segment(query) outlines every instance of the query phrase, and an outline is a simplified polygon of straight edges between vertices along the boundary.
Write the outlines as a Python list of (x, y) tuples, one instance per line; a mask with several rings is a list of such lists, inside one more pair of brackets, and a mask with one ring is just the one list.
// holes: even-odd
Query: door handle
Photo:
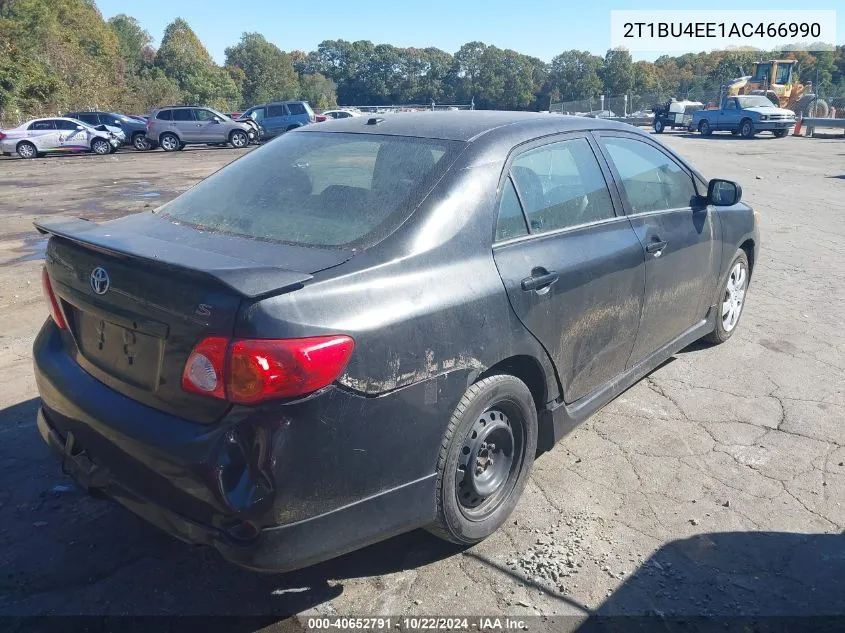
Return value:
[(542, 268), (532, 270), (532, 276), (526, 278), (521, 281), (521, 286), (524, 291), (530, 291), (541, 290), (550, 286), (557, 282), (559, 278), (559, 274), (554, 271), (547, 271)]
[(646, 246), (646, 252), (652, 254), (656, 257), (660, 256), (667, 243), (666, 241), (653, 241)]

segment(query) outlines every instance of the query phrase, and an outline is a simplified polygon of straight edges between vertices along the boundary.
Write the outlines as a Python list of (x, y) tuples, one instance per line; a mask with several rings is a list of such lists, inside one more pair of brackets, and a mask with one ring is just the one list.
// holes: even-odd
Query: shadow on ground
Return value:
[(0, 542), (12, 544), (0, 549), (0, 616), (20, 617), (51, 614), (259, 616), (244, 620), (244, 628), (226, 628), (233, 631), (249, 631), (332, 600), (344, 591), (343, 579), (376, 576), (425, 565), (457, 553), (458, 549), (422, 531), (415, 531), (302, 571), (279, 575), (261, 575), (241, 570), (223, 561), (213, 550), (186, 545), (158, 531), (113, 502), (92, 499), (74, 487), (72, 481), (61, 473), (58, 462), (43, 443), (33, 423), (39, 400), (32, 399), (0, 411)]

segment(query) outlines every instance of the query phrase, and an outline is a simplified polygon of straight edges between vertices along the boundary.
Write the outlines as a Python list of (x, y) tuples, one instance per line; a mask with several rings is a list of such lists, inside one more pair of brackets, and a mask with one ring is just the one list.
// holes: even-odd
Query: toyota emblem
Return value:
[(90, 276), (90, 285), (95, 294), (102, 295), (108, 291), (110, 284), (109, 276), (106, 270), (101, 267), (97, 267), (92, 272)]

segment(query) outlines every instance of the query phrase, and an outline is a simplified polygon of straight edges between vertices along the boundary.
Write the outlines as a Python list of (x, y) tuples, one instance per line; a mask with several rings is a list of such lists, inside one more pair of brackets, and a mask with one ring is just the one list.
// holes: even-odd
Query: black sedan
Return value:
[(110, 497), (178, 538), (215, 547), (233, 563), (260, 571), (298, 568), (420, 526), (456, 543), (471, 544), (487, 537), (508, 518), (525, 486), (536, 456), (601, 407), (695, 339), (723, 343), (736, 331), (759, 248), (756, 216), (733, 181), (706, 180), (681, 157), (627, 125), (593, 119), (478, 111), (402, 114), (381, 118), (359, 117), (306, 126), (242, 157), (158, 210), (100, 224), (67, 218), (37, 225), (50, 236), (43, 281), (51, 312), (33, 347), (41, 406), (37, 421), (41, 436), (60, 453), (63, 469), (90, 492)]

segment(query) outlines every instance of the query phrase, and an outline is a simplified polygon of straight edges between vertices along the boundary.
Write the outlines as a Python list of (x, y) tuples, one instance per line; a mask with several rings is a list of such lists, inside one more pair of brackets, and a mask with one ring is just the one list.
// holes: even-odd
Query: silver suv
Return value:
[(174, 151), (182, 149), (186, 144), (230, 144), (236, 148), (243, 148), (248, 146), (254, 133), (252, 128), (247, 124), (234, 121), (225, 115), (211, 108), (184, 106), (172, 106), (153, 110), (146, 123), (147, 127), (146, 135), (149, 140), (159, 145), (166, 151)]

